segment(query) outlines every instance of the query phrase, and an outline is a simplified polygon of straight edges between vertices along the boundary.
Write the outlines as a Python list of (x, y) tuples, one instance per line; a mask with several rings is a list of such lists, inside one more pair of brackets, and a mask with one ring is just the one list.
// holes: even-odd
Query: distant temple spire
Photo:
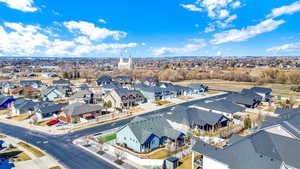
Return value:
[(132, 70), (133, 68), (133, 61), (131, 57), (131, 55), (129, 58), (127, 62), (124, 62), (123, 58), (121, 55), (120, 60), (118, 64), (118, 69), (125, 69)]

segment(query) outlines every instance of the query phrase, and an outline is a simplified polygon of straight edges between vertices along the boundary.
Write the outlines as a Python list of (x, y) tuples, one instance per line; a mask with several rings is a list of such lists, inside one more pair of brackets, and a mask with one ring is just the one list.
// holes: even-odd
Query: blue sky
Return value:
[(156, 0), (152, 1), (142, 0), (131, 0), (127, 1), (113, 0), (106, 1), (92, 0), (77, 0), (73, 1), (51, 0), (0, 0), (0, 56), (4, 57), (11, 56), (49, 56), (64, 57), (68, 56), (117, 57), (121, 55), (137, 57), (162, 56), (172, 56), (207, 55), (211, 56), (288, 55), (299, 55), (300, 47), (300, 1), (290, 0), (169, 0)]

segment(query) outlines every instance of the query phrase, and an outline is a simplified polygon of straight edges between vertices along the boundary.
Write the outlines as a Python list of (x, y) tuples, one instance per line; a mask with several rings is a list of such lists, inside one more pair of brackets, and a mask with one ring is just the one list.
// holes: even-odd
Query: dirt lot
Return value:
[[(208, 86), (212, 89), (217, 89), (235, 91), (239, 91), (243, 89), (244, 88), (249, 88), (255, 86), (255, 83), (247, 82), (237, 82), (233, 81), (217, 80), (191, 80), (187, 81), (177, 82), (175, 84), (186, 86), (191, 83), (202, 83)], [(273, 89), (273, 95), (283, 96), (287, 97), (291, 97), (292, 96), (298, 99), (300, 99), (300, 92), (294, 92), (290, 90), (290, 87), (294, 85), (284, 84), (279, 84), (273, 83), (271, 84), (265, 84), (260, 86), (263, 87), (269, 87)]]

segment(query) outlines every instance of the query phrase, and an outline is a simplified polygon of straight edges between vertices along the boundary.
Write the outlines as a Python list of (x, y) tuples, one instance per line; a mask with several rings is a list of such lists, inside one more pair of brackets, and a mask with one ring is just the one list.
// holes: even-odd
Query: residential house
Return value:
[(234, 114), (237, 113), (244, 112), (246, 108), (237, 104), (231, 102), (227, 100), (217, 100), (219, 101), (214, 100), (216, 101), (206, 102), (208, 103), (202, 102), (200, 102), (194, 105), (193, 106), (193, 107), (201, 109), (212, 112), (221, 114), (231, 119), (232, 119)]
[(96, 102), (96, 98), (94, 97), (94, 93), (92, 91), (88, 90), (81, 90), (75, 93), (75, 94), (71, 96), (69, 100), (70, 100), (70, 103), (80, 102), (88, 104), (94, 104)]
[(254, 108), (258, 106), (262, 101), (262, 97), (259, 95), (255, 93), (251, 92), (246, 92), (248, 93), (233, 93), (227, 96), (226, 99), (228, 101), (238, 104), (240, 104), (248, 108)]
[(99, 105), (92, 104), (78, 103), (73, 103), (64, 107), (59, 115), (59, 119), (64, 121), (68, 123), (71, 123), (84, 122), (88, 120), (93, 119), (100, 115), (101, 115), (102, 109), (103, 108)]
[(169, 143), (173, 143), (178, 145), (182, 145), (184, 141), (183, 137), (185, 137), (183, 133), (172, 128), (163, 116), (159, 115), (153, 115), (155, 116), (136, 117), (126, 125), (119, 129), (116, 133), (117, 134), (116, 143), (117, 143), (123, 146), (136, 152), (145, 152), (153, 150), (158, 148), (162, 145)]
[(192, 96), (194, 94), (192, 88), (182, 86), (178, 85), (174, 85), (171, 83), (164, 83), (161, 82), (157, 83), (157, 86), (161, 88), (163, 88), (163, 90), (168, 91), (170, 92), (168, 93), (171, 93), (173, 97), (184, 96)]
[(9, 96), (0, 95), (0, 111), (1, 109), (5, 109), (9, 108), (12, 102), (16, 100), (15, 99), (13, 97)]
[[(300, 143), (299, 139), (295, 139), (278, 134), (276, 134), (263, 130), (261, 130), (256, 133), (245, 137), (224, 147), (215, 147), (199, 140), (196, 142), (192, 148), (193, 153), (192, 158), (192, 169), (193, 169), (195, 164), (200, 164), (200, 167), (204, 169), (251, 169), (255, 168), (260, 169), (293, 169), (300, 168), (299, 154), (300, 148)], [(202, 159), (195, 161), (195, 152), (202, 154)]]
[(169, 88), (163, 88), (156, 86), (150, 86), (144, 84), (144, 83), (140, 83), (133, 86), (135, 87), (132, 87), (136, 90), (139, 90), (145, 97), (146, 98), (146, 102), (151, 102), (159, 100), (164, 100), (174, 98), (176, 97), (176, 93), (172, 92)]
[(37, 98), (41, 95), (40, 91), (36, 88), (34, 88), (30, 86), (25, 86), (27, 87), (19, 87), (14, 89), (10, 91), (10, 94), (17, 96), (22, 96), (30, 98)]
[(22, 99), (17, 99), (16, 101), (12, 102), (12, 106), (11, 104), (12, 110), (12, 115), (31, 114), (33, 114), (35, 109), (35, 107), (37, 104), (37, 102), (33, 102), (32, 100), (29, 100), (21, 98)]
[(2, 81), (4, 82), (0, 82), (0, 89), (1, 89), (3, 93), (10, 93), (10, 91), (18, 87), (17, 86), (17, 85), (9, 81)]
[(144, 79), (143, 78), (142, 82), (147, 85), (150, 86), (155, 86), (158, 84), (156, 83), (160, 83), (159, 82), (158, 78), (154, 77), (148, 77)]
[(72, 83), (68, 80), (64, 79), (58, 79), (60, 80), (55, 80), (51, 83), (55, 86), (68, 86)]
[(50, 78), (57, 77), (58, 77), (58, 75), (54, 73), (44, 72), (42, 75), (42, 77)]
[(116, 76), (113, 80), (119, 83), (120, 85), (125, 86), (131, 85), (133, 83), (133, 79), (131, 77), (127, 76)]
[(112, 82), (112, 78), (109, 76), (104, 75), (104, 76), (99, 77), (96, 81), (97, 86), (101, 86), (109, 84)]
[(203, 84), (196, 83), (192, 83), (187, 86), (188, 87), (192, 89), (192, 93), (195, 94), (201, 94), (207, 91), (208, 90), (208, 86), (203, 85)]
[(64, 104), (57, 104), (50, 102), (38, 102), (36, 106), (34, 108), (36, 120), (37, 122), (42, 121), (46, 119), (53, 118), (53, 117), (57, 117), (58, 115), (62, 110), (62, 108), (66, 105)]
[(171, 112), (165, 113), (164, 116), (173, 128), (174, 128), (180, 131), (186, 132), (186, 133), (192, 130), (194, 130), (202, 132), (213, 132), (218, 130), (224, 127), (227, 127), (230, 123), (230, 119), (225, 116), (221, 114), (215, 113), (211, 111), (207, 111), (195, 108), (191, 108), (183, 106), (175, 106)]
[(110, 92), (104, 97), (104, 101), (106, 102), (110, 101), (112, 103), (112, 107), (119, 108), (129, 108), (137, 105), (144, 102), (145, 100), (145, 98), (141, 92), (137, 90), (130, 90), (123, 88), (117, 88), (119, 89), (115, 89)]
[(122, 88), (122, 85), (117, 82), (113, 81), (107, 84), (105, 84), (101, 86), (102, 92), (104, 94), (105, 94), (112, 91), (112, 90)]
[(45, 101), (50, 101), (63, 100), (67, 98), (71, 93), (72, 91), (70, 87), (68, 86), (49, 86), (51, 87), (46, 88), (48, 89), (42, 90), (42, 94), (44, 98)]
[(257, 87), (253, 87), (249, 90), (261, 96), (263, 101), (267, 101), (268, 102), (272, 97), (272, 90), (271, 88)]
[(42, 86), (42, 82), (39, 80), (21, 80), (20, 83), (21, 88), (22, 87), (26, 87), (30, 86), (34, 88), (40, 88)]

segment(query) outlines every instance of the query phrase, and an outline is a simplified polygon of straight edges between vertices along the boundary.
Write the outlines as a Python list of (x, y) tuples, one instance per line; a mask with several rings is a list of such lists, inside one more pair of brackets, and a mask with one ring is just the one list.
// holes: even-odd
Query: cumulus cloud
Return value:
[(72, 32), (76, 33), (76, 31), (80, 33), (89, 37), (89, 39), (94, 40), (101, 40), (105, 39), (109, 37), (113, 37), (114, 40), (118, 40), (127, 36), (127, 33), (122, 31), (120, 31), (110, 30), (105, 28), (97, 27), (92, 23), (87, 22), (83, 21), (78, 21), (80, 22), (74, 21), (70, 21), (68, 22), (64, 22), (64, 26), (70, 30)]
[(197, 7), (193, 4), (181, 4), (179, 5), (186, 9), (190, 11), (198, 12), (202, 11), (202, 9)]
[(273, 18), (278, 17), (282, 15), (288, 14), (292, 14), (296, 12), (299, 12), (300, 10), (300, 1), (297, 1), (291, 4), (292, 5), (283, 6), (278, 8), (274, 8), (272, 11), (267, 17)]
[(90, 41), (89, 36), (85, 35), (79, 35), (74, 37), (74, 39), (64, 40), (57, 36), (53, 36), (52, 37), (53, 33), (49, 33), (49, 28), (43, 28), (38, 25), (26, 25), (19, 23), (6, 22), (0, 26), (0, 52), (2, 56), (32, 56), (36, 55), (41, 56), (75, 56), (88, 55), (92, 53), (96, 55), (107, 53), (116, 53), (123, 49), (129, 48), (133, 48), (137, 46), (137, 44), (132, 42), (130, 43), (102, 43), (94, 42)]
[(33, 7), (33, 2), (34, 4), (33, 0), (0, 0), (0, 2), (5, 3), (8, 7), (18, 10), (25, 12), (34, 12), (38, 10), (36, 7)]
[(191, 52), (195, 52), (199, 50), (207, 45), (203, 39), (193, 39), (191, 40), (195, 43), (191, 43), (187, 44), (183, 47), (179, 48), (175, 48), (165, 47), (153, 49), (152, 53), (157, 56), (167, 55), (180, 54), (190, 54)]
[(214, 34), (214, 39), (211, 40), (211, 43), (216, 44), (220, 44), (228, 42), (237, 42), (244, 41), (248, 39), (263, 33), (268, 32), (269, 32), (276, 29), (279, 26), (286, 22), (283, 20), (279, 20), (267, 19), (254, 26), (248, 26), (241, 29), (233, 29), (219, 33)]
[(270, 48), (267, 49), (267, 52), (274, 53), (274, 54), (281, 53), (286, 53), (291, 52), (300, 51), (300, 42), (295, 42), (297, 43), (290, 43), (278, 46), (277, 46)]

